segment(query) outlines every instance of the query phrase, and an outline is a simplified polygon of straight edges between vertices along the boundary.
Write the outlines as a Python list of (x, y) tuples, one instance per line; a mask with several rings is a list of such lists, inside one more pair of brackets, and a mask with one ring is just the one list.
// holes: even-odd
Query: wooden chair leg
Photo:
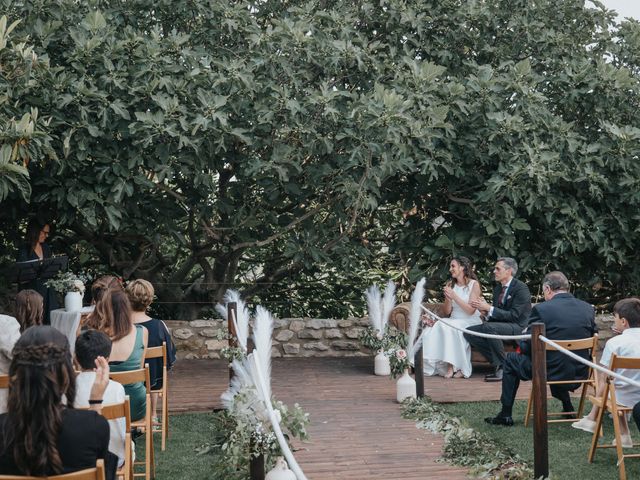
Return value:
[(598, 447), (598, 442), (602, 432), (602, 421), (606, 407), (605, 403), (599, 410), (596, 419), (596, 424), (594, 432), (592, 438), (592, 443), (589, 451), (588, 458), (588, 463), (593, 463), (596, 451)]
[(620, 420), (620, 415), (615, 405), (612, 408), (612, 412), (614, 431), (614, 436), (616, 443), (616, 451), (618, 459), (619, 475), (620, 480), (626, 480), (626, 470), (624, 460), (624, 455), (622, 443)]
[(580, 400), (576, 416), (578, 419), (582, 418), (585, 401), (589, 384), (584, 383), (583, 386), (580, 398)]
[(533, 395), (533, 391), (531, 391), (528, 400), (526, 412), (524, 422), (524, 427), (528, 427), (530, 416), (531, 418), (532, 411)]
[(163, 407), (162, 430), (162, 451), (164, 451), (166, 447), (166, 442), (168, 435), (168, 430), (169, 426), (168, 419), (168, 401), (166, 391), (162, 395), (163, 404), (162, 402)]

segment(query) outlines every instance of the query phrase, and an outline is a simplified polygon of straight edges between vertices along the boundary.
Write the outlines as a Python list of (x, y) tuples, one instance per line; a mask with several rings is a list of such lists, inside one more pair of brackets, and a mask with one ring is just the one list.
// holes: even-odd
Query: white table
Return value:
[(76, 338), (82, 314), (93, 312), (93, 306), (89, 307), (85, 307), (80, 310), (69, 312), (64, 309), (58, 309), (50, 311), (50, 316), (51, 326), (63, 333), (67, 338), (69, 342), (71, 354), (74, 355)]

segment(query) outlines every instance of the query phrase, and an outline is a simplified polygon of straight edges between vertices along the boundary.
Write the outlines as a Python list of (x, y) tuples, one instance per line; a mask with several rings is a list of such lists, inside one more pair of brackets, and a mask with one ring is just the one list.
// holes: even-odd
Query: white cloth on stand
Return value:
[[(469, 377), (472, 371), (470, 347), (462, 332), (447, 326), (440, 322), (436, 322), (433, 327), (425, 327), (423, 339), (424, 375), (445, 375), (448, 369), (447, 364), (452, 364), (454, 371), (460, 370), (465, 377)], [(456, 302), (452, 300), (452, 310), (449, 322), (457, 326), (464, 327), (481, 324), (480, 312), (476, 310), (472, 315), (467, 314)], [(470, 280), (466, 286), (457, 285), (453, 287), (454, 292), (466, 302), (468, 302), (475, 280)]]

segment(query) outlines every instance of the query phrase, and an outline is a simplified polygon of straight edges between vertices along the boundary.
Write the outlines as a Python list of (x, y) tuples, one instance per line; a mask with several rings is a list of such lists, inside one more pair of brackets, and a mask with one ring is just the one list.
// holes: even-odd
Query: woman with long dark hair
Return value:
[(99, 413), (104, 392), (108, 383), (109, 370), (105, 358), (96, 359), (96, 379), (91, 392), (91, 410), (73, 410), (75, 395), (75, 374), (66, 337), (51, 326), (36, 326), (26, 330), (15, 345), (9, 373), (10, 377), (8, 412), (0, 416), (0, 474), (43, 476), (59, 474), (95, 467), (97, 459), (107, 459), (107, 470), (112, 479), (115, 472), (115, 463), (108, 457), (109, 425)]
[[(424, 375), (441, 375), (447, 378), (468, 378), (472, 372), (470, 347), (462, 332), (447, 326), (439, 322), (434, 322), (426, 318), (425, 333), (423, 339)], [(465, 327), (482, 323), (478, 310), (470, 305), (471, 301), (481, 297), (481, 289), (470, 260), (466, 257), (459, 256), (451, 259), (449, 269), (451, 277), (446, 283), (443, 291), (445, 297), (443, 313), (451, 318), (451, 322), (461, 327)]]
[[(51, 227), (49, 223), (45, 222), (38, 218), (32, 218), (28, 223), (25, 236), (25, 242), (19, 250), (17, 258), (17, 261), (22, 262), (38, 260), (43, 260), (52, 257), (52, 251), (50, 247), (46, 242), (51, 233)], [(36, 291), (41, 294), (44, 300), (43, 321), (46, 324), (50, 324), (50, 311), (59, 307), (55, 291), (47, 287), (44, 280), (38, 278), (26, 283), (20, 284), (18, 289), (31, 289)]]

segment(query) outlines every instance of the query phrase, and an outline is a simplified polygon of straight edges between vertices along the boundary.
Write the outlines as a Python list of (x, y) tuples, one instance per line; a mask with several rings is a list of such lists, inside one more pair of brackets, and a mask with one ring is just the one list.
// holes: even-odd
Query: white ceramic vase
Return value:
[(276, 462), (274, 468), (267, 473), (265, 480), (296, 480), (296, 476), (294, 472), (289, 469), (287, 463), (283, 457), (277, 457)]
[(82, 294), (79, 292), (67, 292), (64, 299), (65, 310), (68, 312), (72, 312), (77, 311), (82, 309)]
[(405, 399), (409, 397), (416, 398), (416, 383), (414, 379), (409, 375), (409, 371), (405, 370), (403, 374), (397, 381), (396, 387), (397, 391), (397, 401), (400, 403)]
[(387, 376), (391, 374), (391, 370), (389, 360), (389, 358), (384, 354), (383, 350), (379, 350), (375, 357), (374, 370), (375, 375), (383, 376)]

